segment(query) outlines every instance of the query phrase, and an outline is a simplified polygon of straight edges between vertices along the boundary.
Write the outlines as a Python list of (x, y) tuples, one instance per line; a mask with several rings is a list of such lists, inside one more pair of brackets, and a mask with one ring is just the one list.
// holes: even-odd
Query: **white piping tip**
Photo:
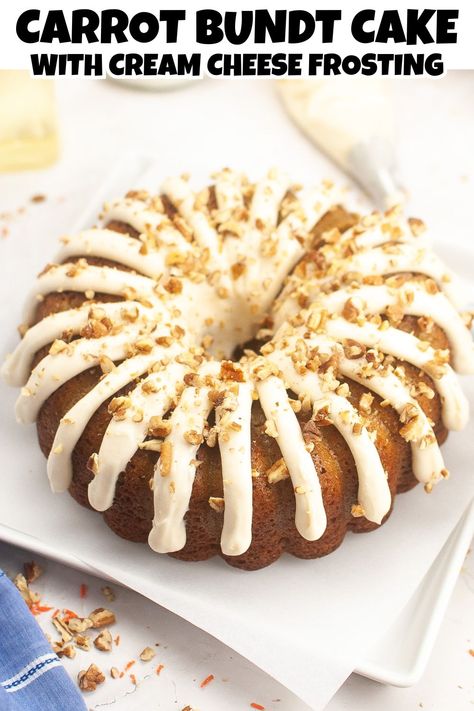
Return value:
[(375, 136), (366, 141), (358, 144), (350, 150), (347, 163), (347, 170), (376, 203), (378, 207), (385, 210), (398, 205), (404, 205), (406, 201), (406, 195), (397, 185), (393, 176), (393, 146), (383, 139)]

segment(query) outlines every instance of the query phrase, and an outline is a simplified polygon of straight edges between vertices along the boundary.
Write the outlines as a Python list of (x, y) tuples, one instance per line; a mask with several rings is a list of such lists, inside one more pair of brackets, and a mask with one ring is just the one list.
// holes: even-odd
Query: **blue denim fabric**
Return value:
[(0, 569), (0, 711), (86, 711), (86, 706), (79, 691), (71, 680), (56, 654), (52, 650), (48, 641), (16, 588), (4, 573)]

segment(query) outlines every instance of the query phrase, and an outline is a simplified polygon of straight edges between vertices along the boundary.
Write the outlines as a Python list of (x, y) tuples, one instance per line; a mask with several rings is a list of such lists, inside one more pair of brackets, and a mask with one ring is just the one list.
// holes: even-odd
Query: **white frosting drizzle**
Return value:
[[(442, 292), (430, 294), (417, 282), (408, 282), (396, 290), (385, 285), (366, 285), (354, 289), (343, 288), (325, 295), (313, 288), (313, 303), (317, 303), (330, 314), (341, 314), (348, 299), (352, 298), (365, 314), (381, 314), (390, 306), (396, 306), (402, 309), (404, 315), (424, 316), (429, 317), (444, 330), (449, 341), (455, 367), (458, 372), (465, 374), (474, 373), (474, 346), (471, 336), (460, 315)], [(295, 302), (292, 301), (279, 308), (275, 321), (277, 327), (292, 315), (298, 312)], [(363, 325), (364, 330), (368, 324)]]
[(258, 228), (259, 222), (267, 228), (276, 226), (280, 204), (286, 192), (290, 185), (289, 179), (287, 175), (278, 171), (270, 171), (266, 177), (256, 185), (251, 207), (250, 212), (250, 219), (252, 224)]
[[(347, 443), (354, 458), (359, 479), (358, 500), (364, 512), (364, 516), (370, 521), (380, 524), (383, 518), (389, 510), (391, 505), (391, 497), (386, 474), (383, 468), (377, 449), (366, 428), (363, 426), (359, 434), (354, 434), (353, 425), (361, 422), (356, 410), (348, 402), (345, 398), (329, 393), (329, 405), (328, 410), (330, 418)], [(346, 421), (346, 413), (349, 413), (349, 422)]]
[(73, 406), (62, 418), (58, 427), (48, 459), (47, 467), (48, 475), (51, 487), (54, 492), (64, 492), (69, 486), (72, 479), (72, 463), (71, 458), (73, 450), (92, 416), (105, 401), (119, 390), (129, 384), (133, 379), (142, 375), (156, 360), (156, 353), (151, 356), (139, 356), (123, 361)]
[[(277, 294), (286, 275), (294, 266), (304, 253), (304, 249), (294, 235), (304, 229), (304, 224), (298, 217), (290, 215), (279, 225), (275, 232), (275, 238), (278, 245), (278, 250), (274, 256), (258, 257), (247, 258), (247, 268), (245, 274), (235, 284), (236, 290), (248, 304), (258, 304), (258, 309), (254, 308), (254, 313), (250, 312), (250, 318), (253, 324), (261, 319), (260, 308), (268, 309)], [(260, 238), (261, 233), (253, 227), (241, 236), (248, 245), (248, 254), (252, 254), (254, 250), (251, 243), (255, 244)], [(262, 294), (262, 283), (266, 287)], [(265, 276), (271, 274), (271, 278)], [(238, 254), (235, 259), (238, 261)]]
[(281, 380), (273, 376), (257, 384), (258, 395), (267, 420), (273, 421), (278, 435), (276, 439), (285, 462), (296, 494), (296, 501), (295, 524), (298, 531), (306, 540), (319, 540), (326, 528), (326, 514), (324, 508), (319, 480), (310, 454), (306, 449), (300, 426), (295, 414), (291, 407), (286, 389)]
[[(252, 538), (252, 481), (250, 428), (252, 400), (252, 386), (248, 383), (240, 383), (238, 387), (238, 393), (235, 397), (235, 408), (230, 414), (232, 421), (241, 428), (237, 430), (226, 428), (224, 433), (219, 432), (218, 440), (222, 464), (224, 499), (225, 503), (223, 527), (221, 537), (221, 550), (226, 555), (238, 555), (243, 553), (249, 548)], [(216, 413), (217, 426), (222, 427), (224, 417), (228, 417), (230, 413), (220, 414), (218, 409)]]
[[(211, 388), (224, 386), (225, 396), (216, 409), (216, 427), (222, 467), (224, 507), (221, 547), (225, 555), (242, 555), (252, 543), (251, 411), (255, 389), (267, 419), (274, 423), (275, 437), (296, 494), (295, 526), (307, 541), (316, 541), (326, 530), (326, 517), (318, 476), (287, 393), (287, 387), (312, 403), (315, 414), (322, 409), (343, 437), (353, 455), (359, 482), (358, 502), (368, 520), (380, 523), (391, 507), (390, 492), (373, 433), (369, 433), (357, 411), (344, 395), (337, 394), (323, 373), (297, 369), (291, 355), (300, 342), (325, 354), (336, 353), (337, 373), (362, 384), (390, 403), (403, 420), (407, 407), (418, 423), (409, 437), (414, 475), (428, 486), (445, 474), (444, 464), (429, 421), (398, 370), (365, 374), (366, 358), (345, 358), (343, 344), (348, 339), (403, 360), (428, 373), (441, 398), (443, 422), (451, 430), (465, 426), (469, 408), (452, 368), (445, 363), (433, 376), (433, 365), (439, 354), (429, 344), (384, 322), (382, 328), (364, 318), (395, 306), (405, 315), (430, 317), (446, 333), (455, 370), (474, 373), (474, 350), (469, 333), (452, 303), (458, 303), (458, 288), (452, 275), (399, 214), (372, 215), (341, 235), (324, 235), (320, 251), (329, 266), (320, 278), (302, 278), (297, 271), (290, 276), (276, 303), (272, 304), (289, 273), (311, 243), (310, 229), (340, 200), (340, 193), (329, 183), (315, 190), (292, 187), (286, 175), (274, 170), (252, 187), (241, 174), (225, 169), (215, 179), (216, 210), (209, 211), (202, 196), (195, 193), (185, 178), (167, 179), (162, 190), (179, 214), (169, 219), (160, 200), (136, 193), (105, 207), (103, 221), (119, 220), (140, 233), (140, 240), (102, 227), (65, 237), (57, 261), (83, 257), (79, 263), (54, 265), (39, 277), (26, 302), (25, 323), (32, 322), (38, 302), (48, 293), (70, 291), (84, 294), (92, 302), (96, 293), (119, 296), (129, 301), (96, 304), (113, 325), (109, 334), (95, 339), (81, 336), (90, 318), (91, 303), (46, 317), (30, 328), (2, 371), (11, 384), (26, 384), (17, 402), (17, 417), (23, 422), (32, 422), (49, 396), (68, 379), (104, 361), (121, 361), (66, 413), (59, 424), (48, 460), (48, 475), (54, 492), (67, 489), (72, 480), (72, 453), (92, 415), (105, 401), (137, 378), (144, 378), (130, 389), (123, 411), (112, 417), (94, 460), (95, 476), (89, 487), (89, 501), (100, 512), (112, 506), (118, 478), (146, 437), (152, 416), (169, 417), (169, 433), (164, 439), (166, 470), (159, 456), (154, 472), (154, 517), (148, 543), (157, 552), (178, 552), (186, 543), (185, 516), (191, 499), (199, 447), (212, 409)], [(243, 380), (228, 387), (221, 375), (219, 357), (230, 357), (235, 347), (253, 336), (270, 306), (277, 330), (267, 354), (241, 362)], [(444, 293), (428, 292), (425, 282), (410, 279), (397, 288), (386, 285), (341, 285), (349, 271), (366, 277), (408, 272), (430, 276)], [(54, 349), (29, 373), (34, 353), (65, 334), (79, 338)], [(305, 320), (314, 310), (326, 313), (323, 333), (308, 331)], [(86, 264), (87, 256), (111, 259), (135, 271)], [(180, 269), (181, 257), (205, 268), (197, 278)], [(354, 322), (345, 319), (345, 304), (350, 298), (364, 317)], [(312, 304), (295, 326), (300, 294)], [(170, 274), (181, 279), (176, 292), (159, 281)], [(256, 365), (267, 362), (271, 375), (259, 376)], [(204, 338), (205, 348), (218, 359), (205, 360), (199, 347)], [(145, 352), (134, 348), (141, 338), (152, 342)], [(187, 384), (183, 377), (196, 372), (200, 384)], [(159, 341), (173, 333), (169, 344)], [(243, 193), (252, 196), (249, 207)], [(292, 195), (282, 203), (290, 187)]]
[[(154, 481), (154, 518), (148, 541), (151, 548), (157, 552), (164, 553), (174, 552), (182, 549), (186, 542), (186, 531), (184, 517), (189, 507), (196, 470), (196, 456), (200, 445), (187, 441), (184, 436), (190, 431), (201, 436), (213, 403), (208, 398), (210, 388), (205, 386), (186, 388), (170, 418), (171, 432), (165, 439), (171, 444), (172, 457), (170, 471), (167, 477), (161, 476), (160, 462), (155, 466)], [(218, 366), (217, 362), (205, 363), (199, 374), (217, 374)]]
[[(413, 234), (406, 220), (398, 214), (395, 218), (387, 219), (385, 215), (379, 214), (374, 224), (361, 229), (360, 225), (350, 228), (342, 233), (339, 244), (343, 245), (352, 240), (354, 245), (358, 251), (372, 248), (387, 244), (387, 240), (396, 243), (413, 243)], [(424, 246), (425, 242), (424, 238), (418, 237), (415, 242), (418, 247)]]
[(89, 501), (96, 510), (103, 511), (112, 506), (117, 480), (121, 472), (125, 470), (126, 466), (146, 436), (151, 416), (162, 416), (168, 412), (176, 393), (176, 386), (186, 371), (185, 366), (172, 362), (162, 371), (150, 374), (144, 382), (153, 385), (158, 391), (146, 394), (140, 387), (133, 390), (132, 403), (124, 419), (112, 419), (107, 428), (98, 453), (98, 471), (89, 485)]
[(120, 264), (131, 268), (144, 275), (157, 280), (166, 270), (163, 251), (141, 254), (142, 243), (138, 240), (115, 231), (104, 229), (91, 229), (72, 236), (63, 238), (63, 245), (56, 256), (56, 262), (60, 263), (74, 256), (86, 257), (90, 255), (97, 257), (116, 261), (118, 253)]
[(446, 295), (455, 305), (459, 305), (460, 299), (459, 292), (456, 286), (456, 281), (453, 277), (452, 273), (434, 253), (415, 244), (404, 243), (393, 245), (388, 249), (386, 245), (375, 247), (363, 252), (359, 252), (335, 264), (334, 273), (340, 273), (357, 272), (365, 276), (375, 276), (406, 272), (420, 273), (430, 277), (434, 280)]
[(32, 320), (38, 303), (46, 293), (70, 291), (83, 293), (92, 292), (119, 295), (125, 294), (128, 290), (133, 289), (139, 297), (145, 297), (151, 300), (154, 299), (155, 282), (147, 277), (108, 267), (101, 267), (90, 265), (77, 269), (73, 276), (67, 274), (76, 266), (69, 264), (54, 265), (46, 272), (39, 276), (27, 298), (23, 318), (24, 323), (29, 324)]
[(192, 248), (189, 243), (179, 230), (174, 227), (165, 214), (147, 208), (144, 202), (132, 199), (126, 199), (106, 206), (103, 216), (103, 221), (116, 220), (128, 224), (141, 234), (152, 234), (161, 244), (187, 251)]
[(418, 282), (411, 282), (395, 290), (389, 288), (385, 285), (379, 286), (364, 286), (351, 293), (345, 289), (334, 292), (324, 297), (324, 304), (330, 313), (341, 312), (347, 299), (351, 296), (363, 301), (363, 312), (371, 314), (383, 313), (389, 306), (401, 306), (404, 314), (409, 315), (430, 317), (434, 322), (443, 329), (449, 341), (455, 367), (458, 372), (465, 374), (474, 372), (474, 345), (471, 337), (460, 315), (444, 295), (439, 292), (431, 295)]
[[(31, 372), (31, 364), (34, 354), (40, 349), (58, 339), (66, 332), (76, 335), (84, 328), (90, 317), (91, 306), (87, 305), (76, 309), (71, 309), (49, 315), (33, 326), (29, 328), (16, 348), (15, 353), (8, 356), (2, 368), (2, 374), (10, 385), (20, 386), (25, 384)], [(137, 302), (130, 301), (125, 304), (121, 302), (101, 303), (100, 308), (108, 318), (115, 320), (120, 319), (123, 313), (131, 313), (132, 309), (143, 315), (145, 308)]]
[(193, 230), (195, 239), (201, 247), (210, 249), (215, 259), (219, 262), (220, 245), (218, 236), (216, 231), (208, 222), (204, 214), (194, 208), (195, 200), (195, 195), (187, 181), (179, 177), (167, 179), (162, 186), (162, 190), (171, 200), (182, 216), (186, 218)]
[(281, 371), (285, 382), (295, 393), (308, 396), (313, 404), (316, 411), (326, 407), (330, 419), (345, 440), (354, 458), (359, 480), (358, 500), (364, 511), (365, 517), (369, 520), (380, 524), (384, 516), (390, 510), (391, 500), (386, 474), (383, 468), (377, 449), (366, 428), (362, 426), (359, 434), (354, 433), (353, 426), (361, 423), (358, 413), (345, 397), (339, 396), (332, 392), (324, 392), (319, 382), (317, 375), (312, 373), (301, 375), (296, 372), (292, 362), (284, 352), (276, 350), (268, 357), (271, 361), (276, 363)]
[(343, 375), (367, 387), (385, 400), (389, 401), (392, 406), (401, 416), (409, 404), (416, 411), (416, 415), (420, 423), (419, 431), (415, 439), (411, 441), (413, 473), (420, 482), (426, 483), (442, 476), (441, 472), (445, 469), (443, 458), (431, 426), (424, 412), (416, 400), (410, 396), (408, 389), (394, 374), (373, 375), (369, 378), (362, 376), (360, 372), (360, 361), (350, 360), (341, 356), (339, 363), (340, 370)]
[[(411, 364), (423, 371), (430, 373), (430, 364), (435, 358), (435, 350), (431, 347), (427, 347), (425, 351), (420, 349), (420, 339), (411, 334), (390, 326), (383, 330), (370, 323), (365, 323), (362, 327), (341, 318), (331, 318), (326, 325), (326, 333), (337, 341), (349, 339), (379, 350)], [(451, 430), (461, 430), (467, 425), (469, 414), (469, 404), (451, 367), (445, 363), (443, 374), (433, 380), (433, 385), (441, 397), (442, 412), (444, 425)]]
[(305, 219), (308, 228), (313, 228), (323, 216), (335, 206), (341, 203), (344, 198), (344, 193), (340, 188), (331, 183), (326, 181), (317, 187), (303, 187), (298, 193), (298, 202)]
[(16, 403), (16, 415), (19, 422), (25, 424), (30, 423), (34, 421), (42, 405), (52, 393), (56, 391), (63, 383), (82, 372), (99, 364), (102, 357), (106, 356), (113, 361), (121, 360), (126, 357), (129, 343), (133, 340), (133, 332), (130, 328), (117, 335), (94, 339), (81, 339), (70, 343), (65, 350), (54, 355), (46, 355), (33, 370)]
[(215, 192), (218, 209), (227, 216), (231, 216), (234, 210), (244, 208), (244, 202), (242, 192), (242, 176), (236, 172), (228, 170), (223, 170), (215, 176)]

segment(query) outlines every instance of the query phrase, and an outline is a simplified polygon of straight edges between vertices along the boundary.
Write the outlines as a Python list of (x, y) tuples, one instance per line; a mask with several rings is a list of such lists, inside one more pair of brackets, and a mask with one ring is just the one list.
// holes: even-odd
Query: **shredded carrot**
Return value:
[(133, 684), (136, 685), (137, 685), (137, 680), (135, 675), (134, 674), (130, 674), (130, 678)]
[(118, 635), (114, 638), (114, 642), (117, 647), (120, 643), (120, 635)]
[(255, 702), (251, 702), (250, 705), (250, 707), (257, 710), (258, 711), (265, 711), (265, 707), (264, 706), (260, 704)]
[(156, 669), (156, 674), (159, 675), (164, 667), (164, 665), (163, 664), (159, 664)]
[(73, 611), (65, 608), (64, 611), (64, 619), (66, 622), (74, 618), (78, 618), (78, 615)]
[(119, 678), (123, 678), (124, 674), (124, 672), (120, 672)]
[(52, 618), (56, 618), (59, 614), (60, 613), (60, 609), (58, 608), (57, 607), (52, 615)]
[(32, 614), (36, 616), (42, 613), (47, 612), (53, 609), (52, 607), (39, 605), (38, 603), (33, 603), (30, 608)]
[(126, 664), (125, 669), (125, 671), (128, 671), (136, 662), (136, 660), (131, 660)]
[(84, 598), (87, 596), (88, 592), (88, 587), (86, 584), (82, 583), (80, 586), (80, 598)]
[(213, 678), (215, 678), (213, 674), (209, 674), (200, 684), (200, 688), (204, 688), (210, 683), (215, 679)]

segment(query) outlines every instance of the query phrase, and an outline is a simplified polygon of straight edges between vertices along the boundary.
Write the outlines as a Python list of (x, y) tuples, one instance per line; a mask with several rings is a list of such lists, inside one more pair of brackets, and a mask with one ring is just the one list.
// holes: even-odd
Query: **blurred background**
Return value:
[(228, 165), (245, 170), (255, 177), (274, 163), (288, 170), (296, 180), (326, 177), (354, 185), (354, 177), (371, 196), (372, 204), (405, 200), (410, 211), (423, 215), (440, 233), (464, 241), (469, 238), (470, 203), (472, 198), (472, 156), (474, 152), (474, 71), (451, 72), (439, 80), (420, 78), (377, 80), (340, 79), (278, 82), (270, 80), (208, 79), (183, 82), (166, 90), (156, 90), (138, 80), (131, 85), (111, 80), (63, 79), (58, 80), (30, 79), (27, 73), (4, 71), (0, 73), (0, 212), (8, 213), (21, 207), (31, 196), (38, 193), (63, 200), (55, 215), (56, 232), (69, 228), (77, 211), (118, 159), (131, 154), (143, 156), (156, 165), (157, 181), (174, 172), (191, 171), (200, 179), (217, 168)]

